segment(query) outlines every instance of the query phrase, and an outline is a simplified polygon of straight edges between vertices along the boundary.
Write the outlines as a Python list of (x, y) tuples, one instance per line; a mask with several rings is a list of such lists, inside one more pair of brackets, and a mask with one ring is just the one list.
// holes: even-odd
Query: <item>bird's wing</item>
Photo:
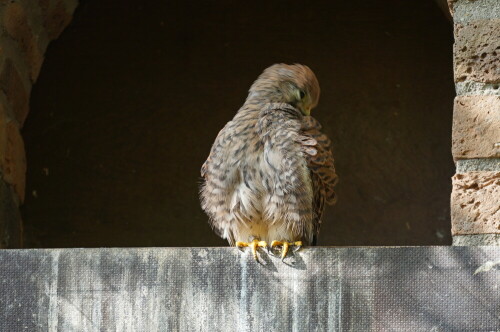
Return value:
[(335, 203), (337, 199), (334, 188), (338, 181), (338, 177), (335, 171), (334, 160), (331, 150), (331, 141), (325, 134), (321, 132), (321, 125), (317, 120), (310, 116), (303, 117), (301, 130), (302, 134), (301, 141), (302, 145), (311, 173), (314, 195), (315, 223), (315, 235), (319, 232), (320, 224), (325, 202), (330, 205)]
[(233, 235), (228, 230), (227, 223), (229, 212), (225, 206), (225, 201), (227, 197), (228, 188), (232, 183), (231, 179), (226, 179), (231, 175), (227, 173), (228, 167), (227, 148), (232, 142), (232, 133), (231, 122), (228, 122), (224, 128), (220, 130), (213, 144), (208, 157), (200, 169), (203, 180), (200, 189), (200, 194), (202, 207), (210, 218), (210, 224), (218, 235), (228, 240), (232, 246), (233, 242)]
[(228, 137), (226, 128), (229, 127), (227, 123), (226, 126), (221, 129), (218, 134), (213, 144), (209, 155), (207, 159), (203, 164), (200, 171), (202, 177), (206, 179), (209, 166), (209, 164), (213, 162), (213, 156), (218, 153), (221, 149), (222, 145), (222, 143), (226, 141)]
[(299, 110), (288, 104), (270, 103), (260, 113), (257, 129), (258, 134), (263, 145), (263, 165), (268, 176), (272, 177), (272, 199), (267, 203), (266, 208), (273, 220), (283, 220), (287, 222), (288, 228), (298, 235), (308, 244), (312, 242), (314, 226), (313, 222), (314, 214), (312, 206), (314, 200), (308, 165), (303, 152), (302, 138), (306, 139), (301, 133), (302, 117)]
[[(261, 111), (259, 121), (257, 125), (259, 137), (264, 144), (264, 159), (269, 167), (269, 172), (274, 172), (283, 186), (284, 194), (289, 194), (295, 191), (297, 195), (305, 196), (304, 199), (308, 196), (310, 201), (312, 194), (310, 191), (304, 190), (305, 181), (303, 174), (307, 174), (307, 167), (304, 161), (302, 135), (300, 134), (301, 126), (301, 115), (299, 110), (287, 104), (281, 103), (270, 103)], [(309, 207), (310, 203), (305, 205)]]

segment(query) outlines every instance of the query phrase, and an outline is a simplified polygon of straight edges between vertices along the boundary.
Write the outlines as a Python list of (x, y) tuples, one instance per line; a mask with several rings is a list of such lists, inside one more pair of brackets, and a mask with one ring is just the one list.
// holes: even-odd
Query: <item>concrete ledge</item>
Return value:
[(262, 254), (263, 265), (256, 263), (248, 253), (240, 253), (234, 248), (183, 248), (8, 250), (0, 251), (0, 331), (278, 331), (379, 331), (383, 330), (414, 331), (492, 331), (500, 329), (498, 316), (500, 271), (496, 270), (500, 261), (500, 247), (404, 247), (400, 248), (318, 248), (302, 250), (286, 264), (273, 257)]

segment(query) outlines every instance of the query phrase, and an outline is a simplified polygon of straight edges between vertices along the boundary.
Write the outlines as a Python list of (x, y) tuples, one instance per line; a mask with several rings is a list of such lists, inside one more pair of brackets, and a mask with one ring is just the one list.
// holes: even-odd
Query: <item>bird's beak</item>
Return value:
[(310, 115), (311, 111), (311, 107), (306, 108), (304, 110), (304, 114), (308, 116)]

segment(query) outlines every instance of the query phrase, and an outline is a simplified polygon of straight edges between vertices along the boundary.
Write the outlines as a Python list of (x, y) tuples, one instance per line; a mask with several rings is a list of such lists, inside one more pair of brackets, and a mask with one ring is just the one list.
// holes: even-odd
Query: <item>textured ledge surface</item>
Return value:
[(498, 286), (500, 282), (500, 247), (403, 247), (399, 248), (318, 248), (302, 250), (286, 264), (262, 252), (262, 265), (254, 262), (248, 252), (242, 254), (233, 248), (162, 248), (108, 249), (0, 250), (0, 331), (255, 331), (264, 330), (303, 331), (314, 329), (320, 331), (372, 331), (389, 330), (422, 331), (491, 331), (500, 329)]

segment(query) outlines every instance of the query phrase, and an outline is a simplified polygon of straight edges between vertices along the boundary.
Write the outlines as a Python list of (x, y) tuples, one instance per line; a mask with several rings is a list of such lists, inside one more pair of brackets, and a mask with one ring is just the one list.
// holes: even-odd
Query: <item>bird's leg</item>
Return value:
[(258, 247), (262, 247), (265, 248), (267, 247), (267, 243), (265, 241), (261, 241), (258, 239), (254, 239), (250, 242), (246, 242), (238, 241), (234, 244), (239, 248), (250, 247), (252, 251), (253, 256), (256, 261), (258, 261), (257, 250)]
[(295, 247), (293, 250), (295, 251), (300, 249), (302, 246), (302, 241), (289, 242), (285, 241), (281, 241), (273, 240), (271, 244), (271, 250), (273, 251), (275, 247), (281, 247), (281, 256), (282, 262), (285, 258), (289, 250), (290, 246)]

